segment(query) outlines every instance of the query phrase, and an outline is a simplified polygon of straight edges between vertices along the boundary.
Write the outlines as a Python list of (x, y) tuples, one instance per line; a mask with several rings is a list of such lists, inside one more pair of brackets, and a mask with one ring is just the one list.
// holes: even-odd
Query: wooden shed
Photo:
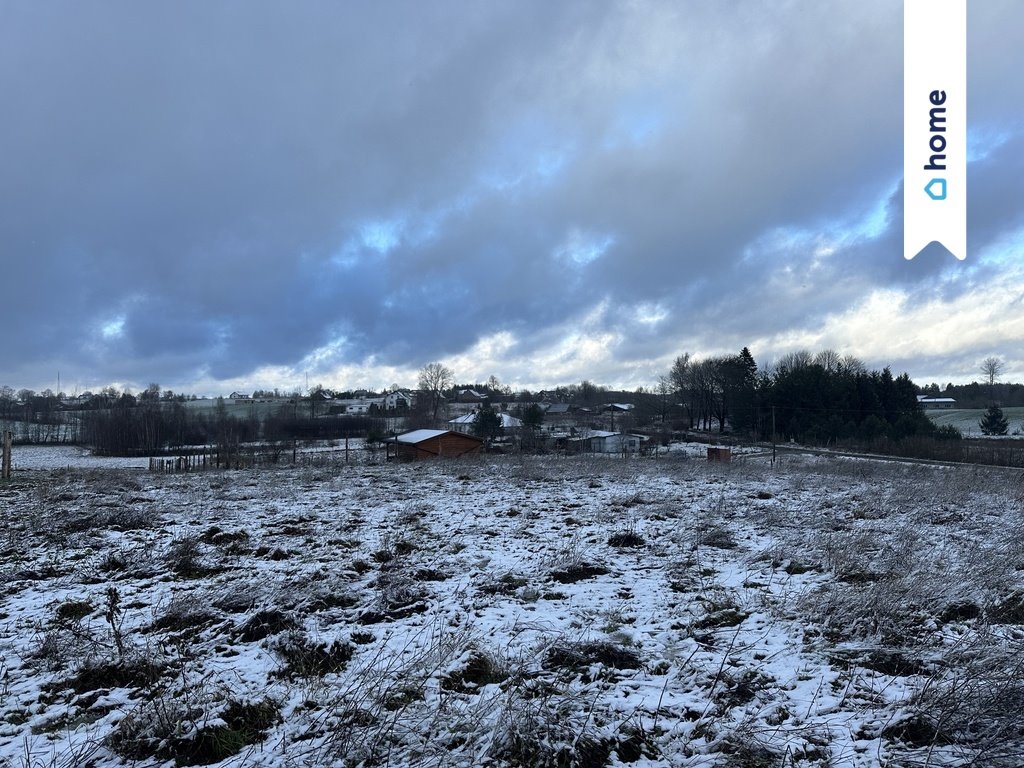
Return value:
[(400, 435), (386, 440), (387, 460), (409, 461), (443, 457), (452, 458), (462, 456), (479, 454), (484, 441), (475, 436), (449, 430), (420, 429)]
[(707, 449), (707, 460), (710, 462), (727, 463), (731, 463), (731, 447), (719, 447), (709, 446)]

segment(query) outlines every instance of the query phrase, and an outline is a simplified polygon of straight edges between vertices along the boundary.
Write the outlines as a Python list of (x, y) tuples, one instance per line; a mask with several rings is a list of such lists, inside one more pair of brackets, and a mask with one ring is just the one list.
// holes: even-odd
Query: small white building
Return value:
[(641, 435), (597, 430), (593, 430), (583, 436), (573, 439), (571, 442), (576, 444), (578, 450), (594, 453), (620, 454), (625, 453), (638, 453), (641, 449), (643, 443), (647, 438)]
[(922, 396), (918, 396), (918, 402), (921, 407), (925, 409), (952, 409), (956, 408), (956, 400), (952, 398)]
[[(450, 429), (466, 434), (472, 434), (479, 410), (450, 420), (448, 422)], [(522, 427), (522, 420), (505, 412), (497, 413), (501, 422), (502, 428), (506, 430), (517, 429)]]
[(383, 398), (369, 398), (361, 399), (341, 399), (333, 401), (335, 406), (341, 408), (343, 413), (347, 415), (367, 415), (375, 405), (379, 410), (383, 405)]

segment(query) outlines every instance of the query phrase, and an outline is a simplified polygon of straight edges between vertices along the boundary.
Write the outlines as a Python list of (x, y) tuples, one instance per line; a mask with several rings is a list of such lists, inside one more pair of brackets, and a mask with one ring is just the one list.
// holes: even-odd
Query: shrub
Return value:
[(632, 649), (620, 644), (606, 641), (590, 641), (581, 643), (559, 644), (551, 647), (545, 655), (542, 666), (547, 669), (565, 669), (580, 671), (596, 664), (619, 669), (638, 669), (642, 665), (639, 655)]
[(641, 535), (631, 528), (617, 532), (608, 538), (608, 545), (619, 548), (641, 547), (645, 546), (646, 542), (642, 535)]
[(216, 619), (216, 614), (205, 601), (194, 595), (187, 594), (174, 597), (153, 623), (153, 628), (158, 629), (177, 631), (200, 627)]
[(321, 677), (327, 674), (343, 671), (353, 656), (354, 646), (337, 640), (329, 644), (313, 642), (302, 632), (292, 630), (273, 644), (272, 648), (284, 664), (278, 675), (285, 678), (304, 677)]
[(736, 538), (732, 531), (720, 526), (709, 526), (701, 531), (698, 540), (699, 545), (722, 549), (734, 549), (738, 546)]
[(196, 578), (209, 572), (202, 560), (202, 551), (200, 540), (194, 536), (183, 536), (173, 540), (168, 547), (165, 559), (167, 566), (175, 573), (185, 578)]
[(616, 739), (598, 734), (592, 719), (582, 714), (586, 709), (578, 697), (539, 681), (527, 681), (523, 686), (514, 688), (506, 699), (495, 729), (495, 733), (487, 755), (500, 764), (525, 768), (601, 768), (606, 765), (616, 745)]
[(296, 629), (299, 625), (295, 617), (276, 609), (268, 609), (257, 612), (235, 631), (237, 638), (243, 642), (254, 642), (285, 631)]
[(477, 587), (477, 591), (481, 594), (490, 596), (499, 595), (513, 595), (520, 588), (528, 585), (528, 579), (522, 575), (516, 574), (510, 571), (495, 579), (490, 579), (484, 582)]
[(504, 682), (509, 676), (509, 672), (506, 666), (493, 655), (474, 649), (464, 664), (457, 670), (450, 673), (440, 680), (441, 689), (470, 693), (475, 691), (482, 686)]

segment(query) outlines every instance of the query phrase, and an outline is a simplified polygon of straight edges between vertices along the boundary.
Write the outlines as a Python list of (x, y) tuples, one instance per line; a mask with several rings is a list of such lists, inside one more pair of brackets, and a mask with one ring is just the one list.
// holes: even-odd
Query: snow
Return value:
[[(1021, 691), (1014, 660), (1024, 638), (1014, 600), (1024, 584), (1024, 531), (1014, 472), (786, 456), (773, 467), (756, 455), (724, 466), (671, 453), (658, 459), (488, 457), (395, 465), (372, 462), (172, 475), (117, 470), (39, 473), (0, 489), (9, 527), (0, 541), (0, 765), (171, 766), (189, 738), (231, 722), (230, 707), (269, 702), (275, 715), (236, 752), (211, 763), (220, 766), (477, 765), (556, 764), (558, 750), (604, 744), (609, 754), (593, 765), (680, 766), (782, 764), (854, 766), (897, 764), (967, 765), (987, 745), (991, 755), (1022, 746), (1013, 695)], [(933, 717), (946, 731), (928, 743), (901, 734), (914, 716)], [(114, 679), (103, 663), (125, 668), (142, 660), (156, 665), (156, 681)], [(1008, 702), (1006, 718), (968, 682), (980, 671)], [(351, 648), (351, 659), (329, 668), (309, 664), (334, 643)], [(245, 635), (259, 615), (276, 615), (277, 625)], [(969, 723), (972, 706), (988, 719)]]
[[(993, 439), (993, 436), (986, 436), (981, 432), (979, 424), (987, 409), (926, 409), (925, 414), (938, 426), (952, 425), (960, 430), (965, 437)], [(1024, 407), (1007, 407), (1002, 409), (1004, 417), (1008, 421), (1010, 437), (1019, 437), (1024, 428)]]
[(419, 429), (396, 436), (394, 439), (398, 442), (414, 444), (436, 437), (446, 434), (449, 430), (425, 429)]
[[(502, 428), (511, 429), (522, 427), (522, 421), (516, 417), (504, 412), (495, 414), (500, 418)], [(448, 423), (458, 425), (470, 425), (475, 423), (477, 418), (478, 412), (474, 412), (449, 420)]]
[(15, 445), (12, 450), (12, 464), (14, 470), (45, 470), (65, 468), (105, 468), (109, 469), (148, 468), (148, 457), (110, 457), (94, 456), (89, 449), (77, 446), (63, 445)]

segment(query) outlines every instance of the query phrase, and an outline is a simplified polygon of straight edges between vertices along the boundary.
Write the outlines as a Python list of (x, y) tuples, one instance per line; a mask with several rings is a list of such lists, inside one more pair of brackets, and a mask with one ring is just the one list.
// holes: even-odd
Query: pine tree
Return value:
[(485, 406), (477, 414), (473, 424), (473, 431), (479, 437), (490, 439), (500, 436), (502, 433), (502, 418), (490, 408)]
[(536, 431), (540, 429), (543, 422), (544, 412), (536, 403), (532, 403), (521, 412), (521, 419), (525, 428)]
[(1002, 410), (995, 404), (991, 404), (987, 410), (979, 423), (982, 432), (986, 435), (1003, 435), (1007, 434), (1008, 428), (1008, 421), (1004, 416)]

